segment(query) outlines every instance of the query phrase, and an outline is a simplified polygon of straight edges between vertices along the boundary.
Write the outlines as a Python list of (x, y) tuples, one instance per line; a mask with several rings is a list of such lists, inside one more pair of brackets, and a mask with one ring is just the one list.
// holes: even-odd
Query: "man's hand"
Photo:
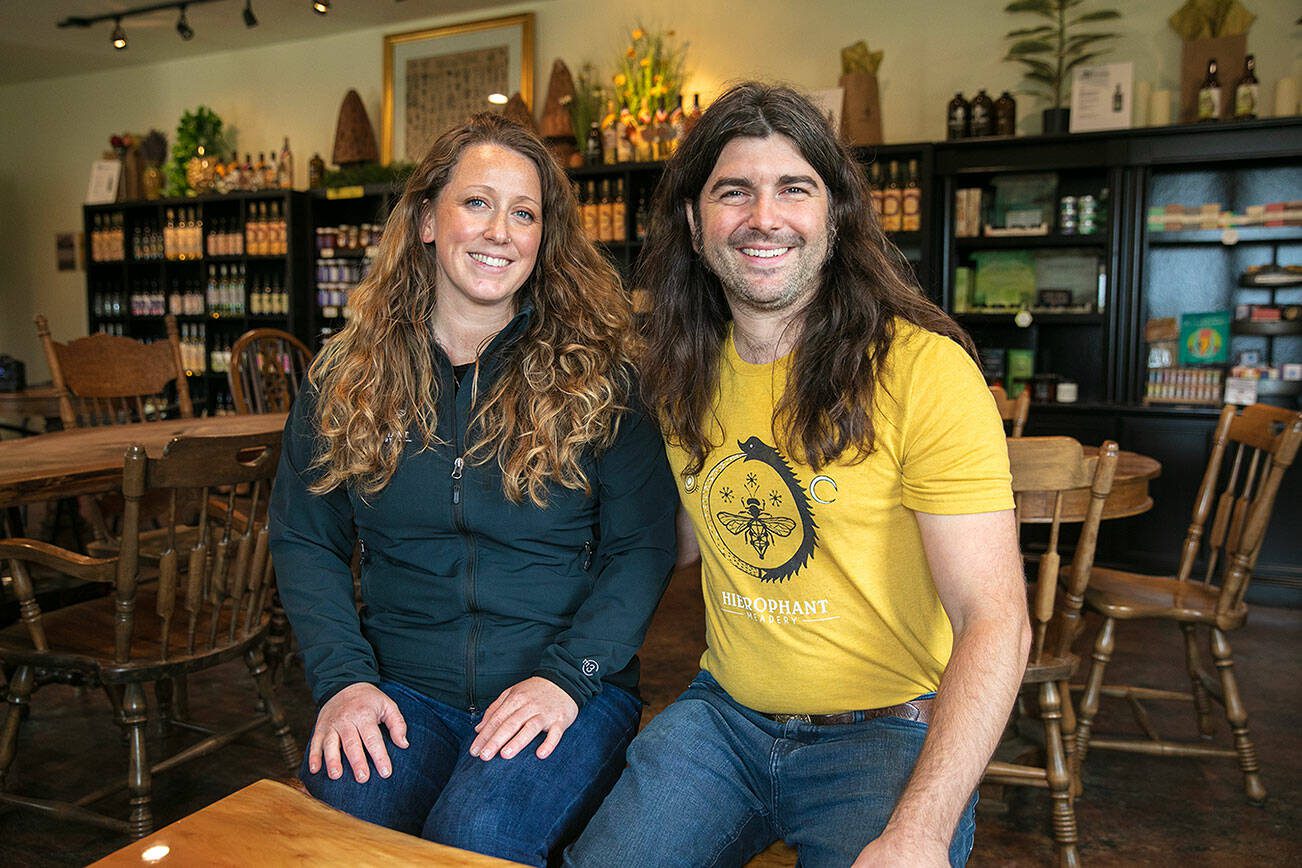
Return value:
[(392, 772), (392, 767), (379, 726), (385, 725), (394, 744), (403, 749), (408, 747), (405, 721), (395, 703), (377, 687), (368, 683), (355, 683), (338, 692), (326, 702), (319, 713), (310, 744), (308, 768), (310, 773), (315, 774), (320, 771), (323, 757), (328, 778), (338, 780), (342, 775), (341, 747), (357, 783), (365, 783), (369, 779), (368, 752), (382, 778), (388, 778)]
[(545, 678), (534, 676), (508, 688), (487, 708), (482, 719), (475, 727), (477, 734), (469, 753), (486, 761), (499, 754), (509, 760), (530, 743), (539, 732), (546, 731), (547, 736), (536, 752), (538, 759), (546, 759), (556, 747), (565, 731), (577, 718), (578, 706), (564, 690)]
[(901, 832), (897, 832), (888, 825), (881, 835), (865, 847), (853, 863), (852, 868), (882, 868), (886, 866), (918, 866), (922, 868), (949, 868), (948, 844), (937, 839), (907, 835)]

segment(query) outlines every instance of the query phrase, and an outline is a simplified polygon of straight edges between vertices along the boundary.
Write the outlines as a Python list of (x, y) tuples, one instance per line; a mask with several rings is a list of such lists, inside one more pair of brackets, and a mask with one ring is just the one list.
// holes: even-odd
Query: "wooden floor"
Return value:
[[(1077, 803), (1083, 861), (1089, 865), (1146, 865), (1221, 866), (1302, 864), (1302, 687), (1302, 611), (1257, 609), (1246, 627), (1231, 639), (1270, 798), (1265, 808), (1250, 807), (1243, 798), (1237, 767), (1232, 761), (1154, 758), (1107, 752), (1092, 752), (1085, 771), (1085, 795)], [(10, 778), (13, 787), (50, 796), (88, 790), (125, 771), (125, 747), (119, 730), (109, 720), (104, 696), (55, 685), (37, 692)], [(279, 774), (272, 738), (260, 732), (209, 757), (154, 779), (154, 811), (160, 825), (185, 815), (257, 779)], [(644, 691), (652, 714), (673, 699), (695, 672), (701, 647), (703, 617), (699, 589), (684, 582), (671, 585), (644, 650)], [(992, 811), (989, 798), (979, 812), (976, 846), (970, 863), (976, 866), (1046, 864), (1052, 861), (1048, 800), (1041, 790), (1009, 789), (1006, 808)], [(91, 827), (57, 822), (29, 812), (10, 810), (0, 815), (0, 865), (82, 865), (118, 848), (126, 839)], [(223, 720), (255, 700), (242, 664), (236, 663), (193, 678), (191, 693), (195, 718)], [(1114, 670), (1133, 678), (1171, 676), (1179, 686), (1183, 677), (1178, 631), (1124, 624), (1118, 635), (1118, 661), (1143, 648), (1167, 651), (1161, 663), (1115, 663)], [(299, 669), (291, 670), (282, 692), (297, 736), (305, 742), (314, 713)], [(1155, 710), (1154, 719), (1171, 735), (1193, 733), (1192, 714), (1187, 705)], [(1136, 731), (1123, 707), (1106, 705), (1098, 727)], [(751, 863), (758, 866), (793, 866), (795, 854), (778, 844)], [(193, 736), (158, 734), (150, 746), (159, 751), (185, 745)], [(125, 815), (125, 796), (109, 806)], [(1221, 722), (1217, 736), (1224, 741), (1227, 727)]]

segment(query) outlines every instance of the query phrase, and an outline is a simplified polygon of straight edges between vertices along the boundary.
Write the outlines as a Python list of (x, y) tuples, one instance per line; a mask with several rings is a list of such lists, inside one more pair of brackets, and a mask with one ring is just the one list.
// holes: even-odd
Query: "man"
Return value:
[(972, 848), (974, 790), (1006, 720), (1025, 664), (1029, 631), (1002, 426), (965, 334), (918, 290), (872, 215), (862, 172), (812, 103), (788, 89), (745, 82), (715, 101), (666, 169), (656, 195), (640, 284), (653, 294), (643, 388), (661, 421), (684, 509), (700, 547), (708, 647), (693, 685), (634, 740), (623, 777), (567, 858), (581, 866), (740, 865), (779, 837), (799, 849), (801, 865), (962, 865)]

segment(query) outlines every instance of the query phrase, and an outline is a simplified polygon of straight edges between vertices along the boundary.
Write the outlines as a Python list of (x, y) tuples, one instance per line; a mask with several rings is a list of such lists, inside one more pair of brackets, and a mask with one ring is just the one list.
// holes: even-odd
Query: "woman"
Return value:
[[(321, 352), (288, 422), (272, 508), (272, 548), (281, 596), (297, 636), (319, 713), (300, 775), (313, 795), (363, 819), (478, 852), (539, 866), (577, 833), (617, 777), (640, 714), (635, 656), (673, 563), (675, 496), (657, 429), (631, 403), (631, 313), (615, 271), (584, 237), (568, 181), (533, 134), (487, 113), (442, 136), (412, 175), (388, 220), (373, 271), (353, 293), (354, 318)], [(361, 607), (356, 607), (349, 563), (355, 541), (359, 550)]]

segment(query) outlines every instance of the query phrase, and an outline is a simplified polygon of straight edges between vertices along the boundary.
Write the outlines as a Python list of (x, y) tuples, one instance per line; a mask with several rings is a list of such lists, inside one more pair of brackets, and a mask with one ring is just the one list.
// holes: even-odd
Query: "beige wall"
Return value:
[[(301, 187), (311, 153), (329, 155), (339, 104), (348, 88), (357, 88), (377, 126), (382, 82), (381, 45), (383, 33), (453, 23), (449, 18), (432, 18), (399, 28), (370, 29), (339, 36), (0, 88), (0, 344), (0, 350), (25, 359), (32, 380), (48, 377), (31, 322), (35, 312), (47, 313), (56, 336), (86, 333), (84, 272), (56, 272), (54, 234), (79, 229), (89, 167), (115, 131), (161, 129), (171, 136), (181, 112), (200, 104), (210, 105), (234, 130), (240, 149), (256, 152), (290, 137)], [(649, 27), (672, 27), (691, 44), (689, 89), (710, 98), (729, 79), (755, 76), (785, 80), (809, 89), (836, 85), (840, 47), (861, 38), (886, 54), (879, 74), (887, 141), (915, 141), (942, 138), (944, 105), (954, 92), (983, 86), (993, 93), (1019, 85), (1016, 68), (1000, 61), (1005, 31), (1023, 25), (1001, 11), (1005, 0), (838, 0), (721, 2), (717, 0), (660, 0), (656, 4), (550, 0), (494, 8), (487, 16), (527, 10), (536, 12), (536, 101), (541, 102), (552, 60), (562, 56), (574, 71), (586, 60), (609, 69), (638, 10), (656, 10), (641, 20)], [(1118, 29), (1124, 33), (1108, 60), (1134, 60), (1137, 80), (1173, 88), (1178, 71), (1179, 43), (1164, 21), (1178, 0), (1095, 1), (1090, 8), (1108, 5), (1127, 10)], [(1249, 36), (1269, 103), (1275, 80), (1298, 71), (1302, 42), (1295, 0), (1253, 0), (1248, 5), (1259, 17)], [(1025, 133), (1038, 127), (1038, 109), (1027, 96), (1018, 101)]]

